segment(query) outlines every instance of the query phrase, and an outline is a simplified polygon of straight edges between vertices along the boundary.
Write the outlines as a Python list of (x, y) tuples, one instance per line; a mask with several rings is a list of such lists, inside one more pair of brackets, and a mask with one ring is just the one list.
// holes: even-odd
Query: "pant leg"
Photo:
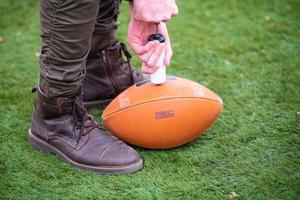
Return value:
[(71, 96), (78, 91), (85, 74), (85, 61), (90, 48), (91, 38), (94, 29), (95, 23), (99, 9), (99, 4), (100, 0), (41, 0), (40, 5), (41, 40), (40, 73), (40, 86), (43, 91), (48, 97), (67, 96)]
[(114, 45), (117, 42), (116, 35), (117, 30), (118, 26), (118, 21), (119, 9), (121, 1), (122, 0), (101, 0), (100, 5), (98, 13), (94, 31), (93, 33), (91, 47), (91, 52), (94, 52), (98, 50), (101, 50)]

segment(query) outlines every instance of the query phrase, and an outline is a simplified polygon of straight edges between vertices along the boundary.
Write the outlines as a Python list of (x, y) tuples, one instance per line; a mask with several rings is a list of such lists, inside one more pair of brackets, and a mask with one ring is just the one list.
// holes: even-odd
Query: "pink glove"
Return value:
[(166, 24), (162, 21), (158, 26), (158, 32), (165, 36), (165, 43), (160, 43), (157, 41), (148, 41), (148, 36), (156, 32), (156, 24), (151, 22), (150, 23), (137, 20), (132, 16), (128, 28), (128, 42), (134, 51), (142, 62), (142, 72), (147, 73), (154, 73), (159, 67), (157, 64), (159, 58), (162, 52), (165, 51), (165, 55), (164, 62), (165, 66), (169, 66), (172, 55), (173, 54), (167, 29)]
[(171, 17), (176, 16), (178, 13), (178, 8), (176, 4), (175, 0), (135, 0), (133, 2), (133, 9), (134, 13), (133, 17), (138, 20), (147, 22), (151, 22), (158, 23), (163, 21), (167, 21), (171, 19)]

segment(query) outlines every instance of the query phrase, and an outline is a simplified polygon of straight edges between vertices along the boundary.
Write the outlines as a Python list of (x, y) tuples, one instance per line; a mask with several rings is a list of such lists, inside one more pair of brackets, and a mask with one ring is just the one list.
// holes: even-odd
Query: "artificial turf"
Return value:
[[(168, 24), (174, 52), (173, 61), (167, 72), (199, 82), (219, 94), (224, 100), (224, 111), (216, 123), (201, 137), (182, 147), (169, 150), (153, 150), (137, 149), (145, 161), (144, 169), (134, 174), (114, 176), (104, 176), (89, 172), (81, 171), (63, 162), (56, 156), (46, 156), (30, 147), (27, 141), (27, 132), (30, 125), (34, 96), (31, 92), (31, 87), (37, 83), (38, 79), (37, 55), (39, 51), (39, 28), (38, 1), (32, 0), (21, 1), (13, 0), (0, 0), (0, 199), (300, 199), (300, 193), (300, 125), (300, 13), (300, 0), (219, 0), (215, 1), (203, 0), (177, 0), (181, 13)], [(119, 39), (126, 42), (127, 24), (129, 19), (126, 1), (121, 8)], [(100, 123), (100, 110), (91, 111)], [(138, 61), (135, 57), (134, 64), (138, 66)]]

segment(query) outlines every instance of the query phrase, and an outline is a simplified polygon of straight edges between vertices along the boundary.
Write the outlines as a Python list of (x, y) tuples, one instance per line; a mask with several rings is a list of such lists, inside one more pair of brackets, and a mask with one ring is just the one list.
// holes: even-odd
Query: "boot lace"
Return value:
[(122, 53), (125, 55), (127, 64), (128, 64), (130, 72), (130, 76), (132, 83), (136, 83), (135, 82), (133, 74), (134, 72), (136, 76), (139, 76), (140, 74), (132, 68), (130, 60), (132, 57), (130, 53), (127, 48), (127, 47), (124, 43), (120, 43)]
[(76, 96), (72, 105), (72, 112), (74, 127), (73, 125), (73, 130), (74, 136), (76, 133), (76, 129), (79, 129), (80, 131), (77, 137), (77, 139), (76, 146), (77, 146), (82, 136), (84, 136), (91, 132), (93, 129), (98, 128), (103, 130), (103, 128), (96, 124), (95, 120), (89, 115), (82, 102), (82, 98), (81, 96)]

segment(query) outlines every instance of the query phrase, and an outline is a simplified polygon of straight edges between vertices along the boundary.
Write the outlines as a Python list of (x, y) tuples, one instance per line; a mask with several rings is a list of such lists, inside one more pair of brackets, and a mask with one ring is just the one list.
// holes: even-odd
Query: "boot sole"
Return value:
[(89, 110), (93, 108), (98, 108), (102, 109), (112, 101), (114, 99), (108, 99), (106, 100), (87, 101), (84, 101), (83, 103), (86, 109)]
[(135, 172), (139, 170), (143, 167), (143, 160), (141, 159), (137, 162), (129, 165), (121, 166), (115, 167), (117, 166), (95, 166), (79, 163), (71, 159), (58, 149), (55, 147), (38, 138), (32, 134), (31, 129), (29, 129), (29, 142), (32, 146), (33, 148), (37, 149), (46, 154), (50, 154), (53, 153), (57, 155), (66, 162), (70, 164), (83, 170), (91, 171), (96, 172), (102, 174), (122, 174), (131, 173)]

